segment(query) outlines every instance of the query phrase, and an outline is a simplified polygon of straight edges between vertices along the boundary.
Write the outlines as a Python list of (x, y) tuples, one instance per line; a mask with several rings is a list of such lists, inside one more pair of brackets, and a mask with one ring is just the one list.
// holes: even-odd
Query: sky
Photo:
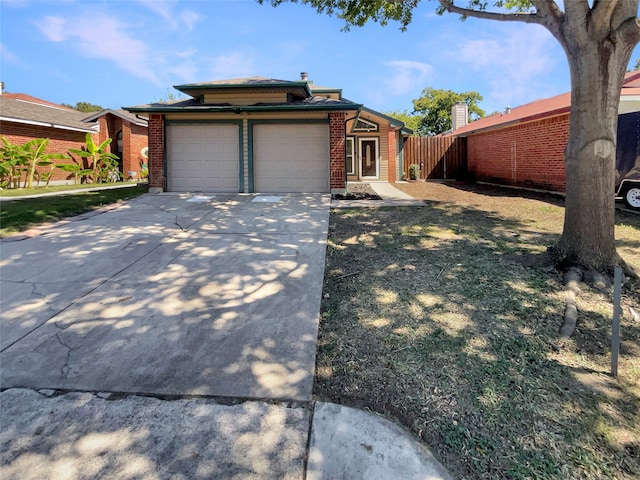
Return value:
[[(570, 91), (570, 79), (565, 53), (544, 27), (519, 23), (469, 19), (462, 23), (455, 14), (435, 15), (436, 3), (422, 1), (414, 11), (413, 21), (404, 33), (393, 21), (385, 27), (372, 23), (343, 32), (344, 20), (317, 13), (311, 6), (287, 3), (276, 8), (249, 0), (207, 0), (194, 1), (124, 0), (0, 0), (0, 80), (5, 83), (5, 92), (24, 93), (56, 103), (90, 102), (111, 109), (159, 101), (178, 94), (173, 85), (255, 76), (297, 81), (304, 70), (315, 85), (342, 89), (344, 97), (380, 112), (412, 110), (412, 103), (427, 86), (459, 92), (476, 91), (484, 97), (480, 105), (487, 114)], [(634, 49), (631, 65), (640, 57), (640, 47)]]

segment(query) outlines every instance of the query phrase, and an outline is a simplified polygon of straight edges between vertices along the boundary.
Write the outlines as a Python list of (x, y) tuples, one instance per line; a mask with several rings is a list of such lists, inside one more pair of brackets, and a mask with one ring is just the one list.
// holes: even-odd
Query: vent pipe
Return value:
[(300, 74), (302, 82), (303, 81), (308, 81), (308, 72), (302, 72)]

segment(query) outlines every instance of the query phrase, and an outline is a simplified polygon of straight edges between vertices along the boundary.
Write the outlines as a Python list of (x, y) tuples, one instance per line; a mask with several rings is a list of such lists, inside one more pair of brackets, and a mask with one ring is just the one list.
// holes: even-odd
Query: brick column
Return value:
[(99, 117), (98, 121), (99, 127), (98, 138), (96, 139), (94, 134), (93, 140), (99, 144), (103, 143), (108, 137), (109, 139), (110, 134), (106, 117), (106, 115), (102, 115), (104, 116)]
[(395, 183), (396, 181), (396, 131), (390, 126), (388, 133), (388, 183)]
[(159, 114), (150, 114), (148, 124), (148, 148), (149, 193), (161, 193), (164, 189), (164, 169), (163, 124), (163, 116)]
[(127, 121), (122, 121), (122, 139), (123, 143), (122, 150), (123, 173), (125, 179), (129, 179), (129, 172), (134, 170), (132, 163), (131, 138), (131, 130), (130, 126), (131, 124)]
[(342, 190), (346, 188), (345, 153), (345, 120), (346, 112), (329, 112), (329, 119), (330, 141), (330, 186), (332, 193), (335, 189)]

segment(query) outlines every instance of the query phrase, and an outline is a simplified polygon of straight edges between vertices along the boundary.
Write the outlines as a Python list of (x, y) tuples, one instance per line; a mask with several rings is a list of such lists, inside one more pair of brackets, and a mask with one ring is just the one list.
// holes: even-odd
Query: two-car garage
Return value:
[(237, 192), (244, 191), (266, 193), (305, 192), (329, 192), (329, 129), (327, 123), (251, 123), (244, 125), (249, 130), (248, 135), (243, 135), (243, 125), (233, 123), (178, 123), (166, 124), (167, 190), (179, 192)]

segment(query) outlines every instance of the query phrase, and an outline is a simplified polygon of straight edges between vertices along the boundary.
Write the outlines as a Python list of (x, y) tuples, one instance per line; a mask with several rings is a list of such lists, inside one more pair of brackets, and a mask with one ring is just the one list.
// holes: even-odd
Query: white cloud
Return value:
[(392, 95), (403, 95), (420, 91), (424, 86), (426, 82), (433, 74), (433, 68), (428, 64), (410, 60), (396, 60), (386, 62), (383, 64), (393, 70), (384, 82), (388, 88), (387, 94)]
[(62, 42), (65, 38), (65, 33), (69, 30), (64, 19), (60, 17), (48, 16), (44, 18), (44, 21), (38, 27), (48, 40), (55, 42)]
[(188, 31), (192, 31), (196, 22), (197, 22), (203, 18), (202, 16), (195, 12), (190, 10), (187, 10), (180, 12), (179, 17), (182, 21), (187, 27)]
[(36, 24), (44, 36), (51, 41), (58, 42), (72, 42), (73, 47), (78, 49), (85, 57), (105, 59), (114, 63), (122, 69), (138, 77), (146, 79), (156, 84), (162, 84), (156, 74), (149, 47), (143, 42), (134, 38), (126, 32), (126, 27), (119, 20), (101, 13), (94, 13), (89, 23), (81, 16), (68, 21), (64, 18), (55, 16), (47, 16)]
[(188, 49), (180, 52), (176, 52), (176, 56), (180, 58), (187, 58), (191, 57), (197, 53), (197, 50), (194, 48), (190, 48)]
[(4, 43), (0, 42), (0, 56), (3, 62), (19, 65), (23, 63), (21, 61)]
[(176, 12), (177, 5), (175, 1), (145, 0), (140, 0), (140, 3), (163, 18), (172, 30), (177, 30), (182, 24), (187, 27), (187, 31), (192, 31), (195, 24), (197, 22), (203, 18), (201, 15), (194, 11), (190, 10), (184, 10)]
[(241, 77), (252, 76), (256, 74), (255, 62), (253, 54), (238, 51), (217, 56), (205, 61), (207, 65), (212, 79), (227, 79)]
[(517, 28), (504, 28), (499, 30), (500, 37), (477, 38), (461, 42), (457, 49), (457, 60), (463, 63), (473, 74), (482, 78), (490, 87), (490, 92), (481, 92), (485, 97), (485, 102), (496, 106), (498, 110), (508, 106), (516, 106), (548, 94), (552, 95), (559, 92), (549, 92), (544, 85), (534, 85), (533, 79), (539, 79), (551, 74), (556, 67), (560, 57), (556, 42), (548, 32), (540, 27), (528, 25), (518, 25)]

